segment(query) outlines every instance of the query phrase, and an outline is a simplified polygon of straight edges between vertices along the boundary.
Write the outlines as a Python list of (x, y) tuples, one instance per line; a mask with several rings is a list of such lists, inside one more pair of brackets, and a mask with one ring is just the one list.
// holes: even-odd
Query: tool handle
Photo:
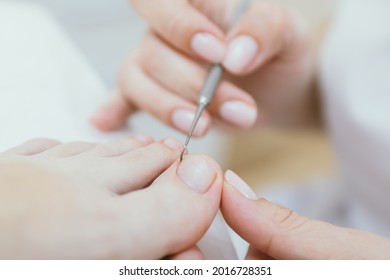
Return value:
[(201, 91), (199, 98), (199, 103), (205, 105), (203, 106), (208, 106), (212, 100), (216, 90), (222, 77), (224, 71), (222, 65), (218, 64), (214, 65), (210, 68), (209, 73)]
[[(215, 94), (215, 92), (222, 78), (224, 70), (222, 64), (215, 64), (210, 68), (209, 73), (204, 84), (199, 96), (199, 103), (206, 107), (210, 104)], [(239, 20), (242, 14), (243, 15), (250, 5), (253, 0), (242, 0), (238, 8), (232, 18), (230, 24), (231, 29)]]

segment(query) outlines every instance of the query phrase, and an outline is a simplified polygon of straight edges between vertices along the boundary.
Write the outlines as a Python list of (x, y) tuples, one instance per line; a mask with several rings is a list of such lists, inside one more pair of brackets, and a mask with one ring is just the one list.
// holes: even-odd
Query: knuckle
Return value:
[(281, 6), (274, 3), (271, 3), (268, 2), (264, 3), (259, 3), (257, 7), (257, 12), (265, 16), (265, 17), (268, 22), (268, 27), (269, 29), (270, 27), (273, 32), (280, 32), (285, 27), (287, 23), (286, 21), (288, 17), (287, 10), (282, 7)]
[(204, 81), (206, 77), (206, 72), (202, 69), (201, 71), (200, 69), (195, 71), (190, 75), (188, 80), (187, 81), (187, 85), (186, 89), (183, 89), (183, 93), (188, 99), (192, 101), (196, 101), (198, 94), (202, 88), (203, 84), (203, 80)]
[(144, 41), (138, 52), (138, 62), (143, 65), (148, 65), (153, 62), (159, 59), (159, 57), (163, 56), (164, 55), (160, 53), (162, 48), (160, 40), (155, 37), (157, 35), (149, 34)]
[(181, 30), (185, 27), (187, 27), (188, 18), (188, 14), (183, 12), (179, 13), (175, 13), (171, 14), (170, 18), (167, 22), (167, 30), (172, 32), (173, 35), (175, 31)]
[(300, 228), (306, 223), (308, 219), (301, 216), (297, 213), (289, 209), (284, 208), (280, 207), (277, 207), (274, 211), (274, 221), (278, 226), (278, 227), (284, 231), (289, 232), (295, 231)]
[(175, 43), (175, 41), (179, 41), (180, 43), (181, 39), (179, 38), (187, 37), (188, 29), (189, 29), (188, 20), (188, 16), (186, 13), (182, 12), (183, 13), (176, 13), (172, 14), (170, 18), (164, 24), (163, 29), (165, 30), (166, 36), (171, 42), (169, 43)]

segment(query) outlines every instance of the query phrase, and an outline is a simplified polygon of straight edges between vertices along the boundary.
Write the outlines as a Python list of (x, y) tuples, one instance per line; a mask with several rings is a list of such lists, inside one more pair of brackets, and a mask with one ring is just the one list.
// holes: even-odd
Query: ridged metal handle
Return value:
[(208, 106), (212, 100), (215, 94), (215, 92), (222, 78), (223, 73), (224, 71), (222, 65), (218, 64), (217, 64), (215, 65), (214, 65), (210, 68), (209, 73), (206, 80), (200, 93), (199, 99), (199, 103)]

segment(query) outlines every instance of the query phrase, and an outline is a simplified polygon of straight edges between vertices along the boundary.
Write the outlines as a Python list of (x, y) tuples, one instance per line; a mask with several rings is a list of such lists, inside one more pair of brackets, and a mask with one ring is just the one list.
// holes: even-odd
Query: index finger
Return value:
[(225, 56), (226, 48), (224, 41), (224, 33), (219, 27), (187, 1), (179, 0), (165, 0), (163, 4), (160, 2), (148, 0), (129, 0), (133, 6), (147, 21), (156, 32), (165, 40), (173, 46), (183, 52), (190, 55), (197, 56), (209, 62), (220, 63)]

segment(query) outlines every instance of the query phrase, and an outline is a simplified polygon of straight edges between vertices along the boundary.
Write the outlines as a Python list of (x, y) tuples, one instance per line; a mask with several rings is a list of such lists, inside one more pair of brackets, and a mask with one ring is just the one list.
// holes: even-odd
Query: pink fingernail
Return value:
[[(189, 130), (195, 116), (195, 113), (191, 111), (183, 109), (179, 109), (174, 112), (172, 116), (172, 121), (175, 127), (182, 131), (183, 132), (187, 133)], [(206, 119), (202, 117), (199, 121), (195, 129), (194, 134), (194, 135), (199, 136), (203, 135), (206, 131), (208, 126), (208, 123)]]
[(193, 36), (191, 43), (192, 50), (200, 56), (205, 59), (211, 62), (218, 63), (222, 61), (224, 57), (226, 52), (226, 48), (225, 44), (214, 36), (208, 33), (198, 33)]
[(225, 120), (231, 123), (240, 127), (247, 128), (251, 127), (255, 124), (257, 117), (257, 110), (252, 106), (240, 101), (228, 101), (223, 103), (219, 110), (220, 116)]
[(228, 183), (234, 187), (244, 196), (249, 199), (253, 200), (257, 200), (258, 198), (257, 196), (249, 185), (238, 176), (237, 174), (230, 170), (228, 170), (225, 174), (225, 178)]
[(223, 65), (230, 71), (234, 73), (238, 73), (244, 70), (250, 65), (255, 58), (259, 50), (257, 42), (251, 36), (246, 35), (239, 36), (229, 43), (227, 53)]

